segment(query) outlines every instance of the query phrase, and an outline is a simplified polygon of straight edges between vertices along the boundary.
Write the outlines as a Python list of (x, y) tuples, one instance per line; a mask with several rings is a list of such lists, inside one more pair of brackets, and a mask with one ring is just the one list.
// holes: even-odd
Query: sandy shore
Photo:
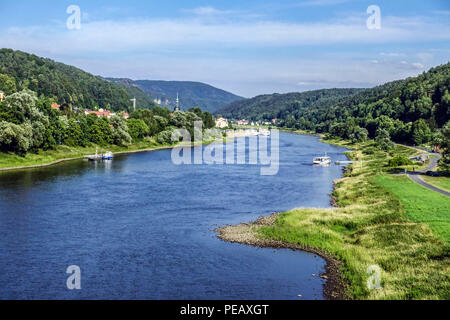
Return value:
[(230, 225), (219, 228), (215, 230), (219, 238), (225, 241), (249, 245), (266, 248), (273, 248), (277, 249), (284, 248), (295, 250), (307, 251), (318, 255), (327, 261), (324, 274), (315, 275), (327, 280), (324, 286), (324, 297), (331, 300), (340, 300), (347, 299), (344, 288), (344, 283), (340, 275), (340, 262), (328, 254), (314, 248), (307, 247), (297, 244), (292, 244), (274, 240), (259, 238), (256, 229), (262, 226), (272, 226), (280, 213), (274, 213), (271, 215), (258, 218), (256, 221), (248, 223), (242, 223), (234, 226)]

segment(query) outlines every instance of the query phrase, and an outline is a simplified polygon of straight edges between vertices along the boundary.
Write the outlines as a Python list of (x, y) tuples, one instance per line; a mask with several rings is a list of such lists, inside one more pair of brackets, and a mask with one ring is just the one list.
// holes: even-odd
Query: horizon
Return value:
[[(437, 0), (424, 3), (420, 1), (397, 1), (393, 3), (386, 1), (351, 1), (347, 0), (269, 1), (262, 3), (252, 0), (243, 4), (236, 1), (174, 1), (170, 3), (143, 3), (133, 0), (124, 5), (117, 0), (109, 1), (106, 6), (100, 2), (76, 1), (61, 1), (56, 4), (45, 0), (35, 9), (29, 0), (18, 3), (0, 3), (0, 10), (7, 13), (0, 22), (0, 46), (30, 53), (71, 65), (98, 76), (139, 80), (201, 82), (246, 98), (265, 94), (298, 92), (336, 88), (370, 88), (389, 82), (419, 75), (433, 67), (448, 63), (450, 32), (450, 4)], [(368, 29), (367, 22), (371, 15), (366, 12), (371, 4), (380, 7), (380, 25), (378, 29)], [(67, 24), (72, 12), (68, 9), (72, 4), (80, 8), (80, 29), (69, 29)]]

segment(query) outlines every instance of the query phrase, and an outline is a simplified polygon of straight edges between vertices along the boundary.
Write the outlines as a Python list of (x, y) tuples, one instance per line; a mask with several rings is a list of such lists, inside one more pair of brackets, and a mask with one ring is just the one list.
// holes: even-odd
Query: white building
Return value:
[(221, 117), (216, 120), (216, 127), (220, 128), (224, 128), (228, 127), (228, 120), (224, 118)]

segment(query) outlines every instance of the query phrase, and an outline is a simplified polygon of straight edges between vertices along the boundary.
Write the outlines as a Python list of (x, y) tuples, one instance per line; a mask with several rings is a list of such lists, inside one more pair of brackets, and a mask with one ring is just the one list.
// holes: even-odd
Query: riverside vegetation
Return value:
[[(450, 198), (417, 185), (405, 176), (395, 176), (388, 173), (391, 169), (387, 164), (390, 159), (398, 155), (408, 156), (416, 151), (396, 144), (388, 153), (376, 147), (373, 141), (357, 143), (334, 139), (327, 142), (353, 149), (348, 154), (349, 158), (359, 161), (347, 167), (343, 178), (336, 181), (333, 196), (337, 207), (329, 209), (297, 209), (279, 214), (273, 223), (269, 225), (254, 226), (253, 231), (259, 239), (275, 240), (308, 248), (317, 249), (341, 261), (340, 272), (345, 284), (345, 292), (349, 298), (360, 299), (450, 299), (450, 214)], [(369, 276), (367, 269), (371, 264), (381, 267), (381, 288), (369, 290), (366, 284)]]

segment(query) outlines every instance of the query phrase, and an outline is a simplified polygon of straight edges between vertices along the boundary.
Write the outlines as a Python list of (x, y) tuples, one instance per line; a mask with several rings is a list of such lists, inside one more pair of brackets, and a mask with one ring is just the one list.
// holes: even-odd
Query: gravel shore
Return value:
[(265, 239), (258, 236), (256, 229), (262, 226), (270, 226), (274, 224), (277, 218), (280, 213), (273, 213), (272, 215), (259, 217), (256, 221), (248, 223), (242, 223), (234, 226), (229, 225), (216, 229), (218, 238), (230, 242), (256, 246), (266, 248), (285, 248), (295, 250), (307, 251), (318, 255), (325, 259), (327, 263), (324, 274), (317, 275), (326, 280), (324, 286), (324, 296), (330, 300), (341, 300), (346, 299), (344, 287), (344, 282), (343, 282), (339, 272), (340, 262), (328, 254), (313, 248), (303, 246), (299, 244), (293, 244), (275, 240)]

